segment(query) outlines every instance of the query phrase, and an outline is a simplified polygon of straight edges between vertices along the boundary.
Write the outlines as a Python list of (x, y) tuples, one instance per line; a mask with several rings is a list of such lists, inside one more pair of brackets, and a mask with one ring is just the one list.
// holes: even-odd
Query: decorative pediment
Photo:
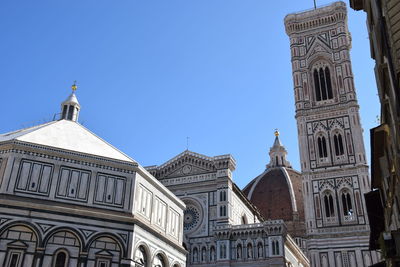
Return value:
[(19, 240), (15, 240), (17, 241), (13, 241), (7, 244), (7, 247), (11, 248), (15, 248), (24, 249), (28, 247), (29, 246), (25, 243)]
[(314, 122), (313, 125), (313, 133), (320, 131), (327, 130), (328, 130), (328, 127), (326, 121), (320, 121), (318, 122)]
[(327, 54), (331, 55), (332, 54), (331, 50), (332, 51), (329, 44), (328, 44), (319, 37), (314, 41), (312, 42), (311, 46), (306, 49), (306, 57), (309, 58), (314, 57), (312, 56), (317, 56), (321, 54)]
[(234, 170), (236, 164), (234, 160), (231, 155), (225, 155), (213, 157), (210, 157), (200, 154), (186, 150), (172, 159), (161, 165), (157, 166), (145, 167), (149, 172), (158, 179), (172, 178), (177, 177), (188, 176), (208, 173), (215, 172), (219, 169), (229, 169), (232, 171)]
[(335, 189), (335, 184), (333, 179), (326, 179), (328, 180), (323, 180), (318, 182), (319, 191), (322, 191), (327, 189), (331, 189), (331, 190)]
[(337, 127), (340, 128), (344, 129), (345, 128), (343, 120), (343, 118), (338, 118), (330, 120), (329, 119), (328, 124), (330, 129)]
[(326, 46), (330, 48), (331, 47), (329, 38), (329, 34), (326, 32), (324, 33), (323, 33), (319, 35), (318, 36), (318, 40), (322, 41)]

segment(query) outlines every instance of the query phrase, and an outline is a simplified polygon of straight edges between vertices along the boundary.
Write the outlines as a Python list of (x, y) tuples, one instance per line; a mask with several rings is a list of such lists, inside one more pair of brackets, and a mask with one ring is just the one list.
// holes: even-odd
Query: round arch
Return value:
[(84, 247), (84, 251), (88, 251), (92, 243), (99, 238), (103, 237), (107, 237), (113, 239), (118, 245), (120, 249), (121, 253), (121, 257), (125, 257), (126, 255), (126, 250), (124, 244), (124, 243), (120, 237), (111, 233), (107, 233), (99, 232), (101, 233), (97, 233), (90, 238), (87, 242), (86, 246)]
[[(162, 261), (164, 261), (165, 266), (165, 267), (169, 266), (169, 263), (167, 255), (161, 250), (157, 250), (152, 257), (151, 262), (152, 266), (157, 259), (157, 257), (160, 257)], [(164, 267), (164, 266), (160, 266), (160, 267)]]
[(145, 242), (141, 241), (137, 243), (134, 249), (134, 258), (136, 255), (137, 250), (141, 247), (143, 248), (146, 254), (148, 261), (145, 267), (147, 267), (151, 266), (152, 261), (151, 252), (149, 247)]
[(42, 237), (38, 228), (36, 225), (30, 222), (23, 221), (17, 220), (18, 221), (13, 221), (5, 223), (1, 228), (2, 228), (0, 232), (0, 236), (2, 236), (4, 232), (8, 230), (10, 228), (16, 226), (21, 226), (29, 228), (35, 235), (36, 239), (36, 246), (38, 247), (42, 247), (43, 238)]
[(58, 232), (64, 231), (73, 234), (77, 239), (80, 245), (80, 252), (82, 252), (85, 246), (84, 245), (84, 239), (83, 237), (78, 230), (71, 227), (61, 226), (51, 230), (50, 232), (46, 234), (43, 240), (43, 247), (46, 247), (49, 240), (52, 236)]

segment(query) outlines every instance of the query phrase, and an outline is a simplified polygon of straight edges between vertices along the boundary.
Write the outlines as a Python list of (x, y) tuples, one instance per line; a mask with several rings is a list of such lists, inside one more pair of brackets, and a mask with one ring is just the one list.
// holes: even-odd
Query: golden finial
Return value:
[(274, 135), (277, 137), (280, 135), (279, 131), (277, 130), (279, 129), (275, 129)]
[(74, 81), (74, 83), (71, 87), (71, 88), (74, 93), (77, 89), (76, 81)]

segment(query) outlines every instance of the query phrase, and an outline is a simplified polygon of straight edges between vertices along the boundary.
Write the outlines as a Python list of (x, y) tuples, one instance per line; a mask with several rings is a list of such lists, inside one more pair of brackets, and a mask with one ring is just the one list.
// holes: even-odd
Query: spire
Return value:
[(269, 156), (270, 154), (270, 161), (268, 165), (267, 164), (267, 168), (280, 167), (287, 167), (291, 168), (290, 162), (286, 161), (287, 152), (285, 148), (282, 144), (279, 138), (280, 132), (276, 129), (274, 133), (275, 137), (275, 139), (273, 145), (270, 149)]
[(80, 105), (75, 94), (75, 92), (77, 89), (76, 80), (72, 86), (71, 85), (72, 92), (69, 96), (61, 105), (61, 119), (69, 120), (71, 121), (75, 121), (75, 123), (78, 119), (80, 109)]

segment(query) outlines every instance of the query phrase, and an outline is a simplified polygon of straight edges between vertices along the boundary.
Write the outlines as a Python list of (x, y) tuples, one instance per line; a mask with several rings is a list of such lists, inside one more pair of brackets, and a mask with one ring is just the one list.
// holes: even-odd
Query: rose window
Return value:
[(194, 229), (198, 224), (199, 223), (200, 215), (200, 214), (197, 208), (193, 206), (187, 206), (187, 208), (184, 213), (184, 230), (187, 231)]

